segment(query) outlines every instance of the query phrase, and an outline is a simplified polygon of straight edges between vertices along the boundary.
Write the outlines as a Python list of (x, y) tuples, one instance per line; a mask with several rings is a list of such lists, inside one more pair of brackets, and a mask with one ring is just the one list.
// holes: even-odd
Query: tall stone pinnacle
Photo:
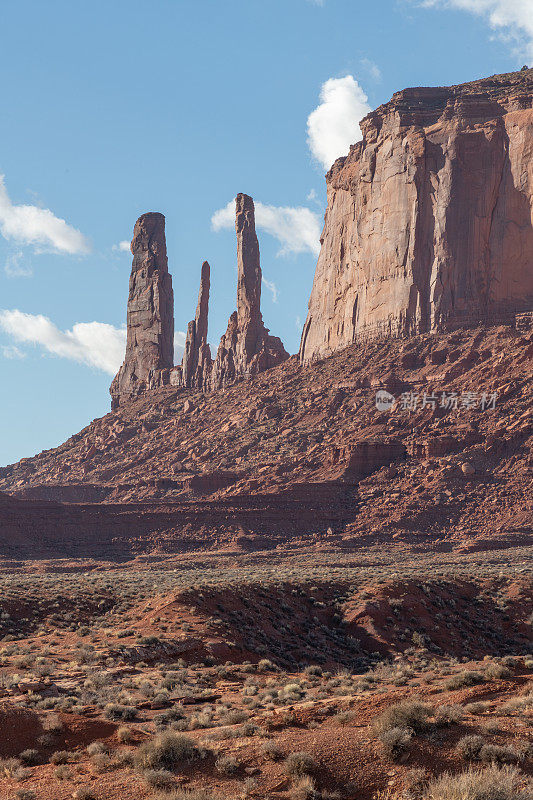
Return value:
[(129, 285), (127, 313), (127, 339), (125, 361), (110, 386), (113, 409), (148, 390), (153, 389), (168, 383), (170, 370), (173, 365), (174, 343), (174, 320), (172, 278), (168, 271), (168, 266), (165, 235), (165, 217), (162, 213), (151, 212), (140, 216), (135, 225), (131, 245), (133, 259)]
[(235, 224), (237, 240), (237, 260), (238, 272), (237, 303), (238, 323), (242, 327), (256, 321), (262, 320), (260, 307), (262, 274), (260, 264), (260, 258), (259, 245), (255, 228), (255, 213), (254, 202), (250, 196), (241, 193), (236, 196), (236, 220)]
[(206, 260), (202, 266), (197, 308), (195, 318), (188, 325), (185, 347), (181, 369), (181, 381), (184, 387), (203, 388), (203, 373), (205, 364), (210, 361), (210, 353), (207, 341), (210, 282), (210, 265)]
[(221, 340), (212, 373), (211, 387), (215, 389), (226, 385), (234, 380), (254, 375), (280, 363), (289, 358), (280, 339), (269, 335), (269, 331), (264, 325), (260, 306), (262, 274), (260, 264), (259, 246), (255, 228), (255, 215), (253, 199), (249, 196), (241, 193), (236, 198), (237, 263), (238, 267), (237, 309), (230, 317), (227, 329)]

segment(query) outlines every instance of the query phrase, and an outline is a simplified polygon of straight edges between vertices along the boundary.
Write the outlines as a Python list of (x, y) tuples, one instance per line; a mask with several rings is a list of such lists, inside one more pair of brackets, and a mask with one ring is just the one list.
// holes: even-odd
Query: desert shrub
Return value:
[(98, 754), (105, 753), (106, 749), (105, 745), (99, 741), (95, 741), (91, 743), (86, 747), (86, 751), (89, 756), (94, 756)]
[(44, 730), (50, 733), (58, 733), (62, 731), (64, 727), (64, 725), (60, 717), (56, 713), (52, 713), (44, 718), (42, 725)]
[(32, 766), (37, 764), (39, 760), (39, 754), (37, 750), (32, 748), (33, 749), (27, 749), (20, 753), (19, 757), (22, 763), (28, 766)]
[(462, 721), (464, 714), (462, 707), (458, 705), (445, 705), (437, 708), (435, 714), (435, 724), (441, 726), (445, 726), (453, 724), (457, 724)]
[(392, 760), (397, 760), (407, 751), (409, 743), (412, 737), (412, 733), (410, 729), (399, 727), (383, 729), (379, 734), (379, 738), (382, 744), (384, 755)]
[(413, 768), (406, 770), (404, 776), (404, 783), (407, 790), (410, 794), (416, 794), (418, 797), (428, 782), (428, 774), (426, 768)]
[(15, 797), (19, 800), (35, 800), (36, 796), (35, 791), (28, 789), (20, 788), (15, 791)]
[(484, 677), (481, 673), (473, 671), (463, 671), (451, 677), (445, 682), (445, 688), (448, 690), (453, 690), (472, 686), (484, 682)]
[(478, 760), (481, 749), (485, 745), (485, 741), (482, 736), (476, 735), (468, 735), (461, 738), (457, 744), (456, 749), (463, 760), (467, 761)]
[(164, 733), (155, 736), (139, 748), (135, 756), (135, 762), (140, 769), (160, 769), (173, 770), (183, 764), (193, 762), (201, 757), (201, 752), (193, 740), (182, 734)]
[(396, 728), (410, 729), (416, 733), (424, 731), (428, 726), (428, 720), (432, 713), (431, 707), (419, 701), (405, 701), (388, 707), (381, 715), (376, 718), (374, 725), (379, 732)]
[(136, 709), (130, 706), (126, 706), (115, 703), (107, 703), (104, 709), (104, 713), (105, 717), (111, 720), (118, 720), (129, 721), (135, 719), (137, 715)]
[(533, 782), (529, 779), (526, 786), (521, 785), (526, 782), (521, 774), (516, 768), (508, 767), (501, 768), (494, 765), (481, 770), (470, 769), (460, 774), (454, 775), (446, 773), (430, 782), (423, 796), (423, 800), (533, 800)]
[(52, 764), (58, 765), (67, 764), (71, 759), (73, 754), (69, 751), (57, 751), (52, 754), (49, 759)]
[(316, 763), (312, 756), (304, 752), (297, 752), (289, 754), (284, 763), (285, 772), (289, 775), (294, 776), (302, 776), (312, 774), (316, 768)]
[(74, 792), (73, 796), (74, 800), (97, 800), (97, 796), (95, 795), (93, 791), (87, 788), (81, 787)]
[(91, 762), (99, 772), (104, 772), (111, 768), (112, 760), (108, 753), (103, 752), (99, 752), (91, 757)]
[(144, 772), (144, 778), (148, 787), (168, 791), (176, 786), (173, 774), (169, 771), (164, 769), (151, 769)]
[(125, 726), (121, 726), (117, 731), (117, 738), (120, 743), (125, 744), (129, 743), (132, 739), (132, 729)]
[(13, 777), (21, 765), (21, 761), (17, 758), (6, 758), (4, 759), (0, 759), (0, 775), (4, 775), (7, 777)]
[(494, 663), (488, 666), (485, 671), (485, 678), (489, 680), (509, 678), (512, 674), (510, 669), (502, 664)]
[(464, 706), (464, 711), (469, 714), (478, 715), (483, 713), (490, 708), (490, 702), (484, 701), (475, 702), (469, 703)]
[(308, 775), (301, 777), (292, 785), (289, 794), (290, 800), (320, 800), (321, 796), (320, 792), (316, 789), (314, 781), (312, 777)]
[(61, 765), (57, 766), (54, 772), (55, 777), (59, 780), (70, 780), (72, 776), (72, 772), (70, 768), (66, 763)]
[(270, 760), (275, 761), (281, 760), (283, 754), (281, 750), (274, 740), (269, 740), (262, 745), (261, 750), (262, 755), (266, 758)]
[(513, 747), (506, 745), (485, 744), (481, 749), (479, 755), (479, 759), (484, 762), (488, 762), (502, 764), (510, 764), (517, 763), (520, 759), (520, 755)]
[(238, 709), (231, 709), (225, 716), (221, 718), (221, 724), (232, 725), (241, 723), (245, 721), (249, 718), (249, 714), (245, 711)]
[(264, 659), (260, 660), (257, 665), (258, 671), (275, 671), (276, 667), (270, 659)]
[(158, 795), (157, 800), (219, 800), (219, 798), (208, 790), (196, 789), (184, 789), (180, 788), (168, 793), (162, 795)]
[(225, 775), (234, 775), (239, 771), (241, 764), (235, 757), (228, 755), (225, 756), (221, 756), (216, 760), (215, 765), (216, 768), (219, 773)]

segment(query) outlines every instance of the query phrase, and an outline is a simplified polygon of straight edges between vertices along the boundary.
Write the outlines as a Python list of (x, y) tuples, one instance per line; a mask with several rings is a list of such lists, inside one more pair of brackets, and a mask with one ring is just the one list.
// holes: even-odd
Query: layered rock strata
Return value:
[(165, 218), (163, 214), (151, 212), (142, 215), (135, 224), (131, 246), (133, 257), (127, 309), (127, 339), (125, 360), (111, 385), (112, 409), (118, 408), (122, 403), (139, 395), (168, 383), (174, 358), (174, 316), (172, 279), (168, 271), (168, 265), (165, 234)]
[(368, 338), (413, 335), (480, 323), (512, 322), (515, 314), (533, 309), (533, 69), (525, 70), (448, 88), (404, 89), (362, 121), (363, 140), (351, 147), (348, 155), (336, 161), (326, 177), (328, 201), (317, 267), (300, 349), (300, 358), (304, 362), (323, 357), (353, 342)]

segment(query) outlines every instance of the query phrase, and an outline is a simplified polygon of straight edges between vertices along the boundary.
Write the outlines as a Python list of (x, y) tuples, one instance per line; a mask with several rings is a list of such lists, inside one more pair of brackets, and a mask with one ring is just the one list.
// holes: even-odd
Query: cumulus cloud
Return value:
[(115, 244), (112, 246), (112, 250), (115, 251), (127, 252), (130, 253), (131, 251), (130, 242), (127, 240), (123, 240), (118, 243), (119, 244)]
[(80, 231), (71, 226), (64, 220), (55, 216), (50, 210), (31, 205), (14, 205), (9, 197), (4, 182), (4, 176), (0, 174), (0, 231), (4, 238), (41, 249), (49, 249), (55, 252), (71, 254), (84, 254), (90, 251), (89, 242)]
[(328, 170), (336, 159), (348, 153), (350, 145), (361, 139), (359, 123), (371, 111), (366, 94), (351, 74), (341, 78), (331, 78), (324, 83), (321, 89), (319, 106), (310, 114), (307, 121), (308, 143), (313, 156)]
[(420, 4), (426, 7), (432, 7), (453, 8), (470, 12), (485, 19), (493, 29), (499, 31), (507, 38), (511, 37), (519, 43), (519, 48), (530, 57), (533, 57), (533, 0), (423, 0)]
[(61, 331), (48, 317), (21, 312), (17, 309), (0, 311), (0, 328), (17, 342), (40, 346), (48, 353), (96, 368), (113, 376), (123, 362), (126, 340), (126, 328), (116, 328), (109, 324), (97, 322), (76, 323), (71, 330)]
[(174, 335), (174, 364), (180, 364), (182, 360), (185, 348), (186, 335), (185, 332), (180, 331), (176, 331)]
[(4, 268), (6, 275), (11, 278), (20, 277), (29, 277), (33, 275), (33, 268), (27, 263), (21, 263), (24, 255), (22, 251), (21, 251), (8, 255)]
[[(310, 251), (315, 256), (320, 252), (320, 221), (318, 215), (305, 207), (279, 207), (255, 202), (255, 215), (257, 228), (263, 230), (278, 240), (282, 246), (278, 252), (278, 256), (284, 256), (292, 253), (296, 254)], [(224, 208), (215, 211), (211, 220), (213, 230), (231, 229), (235, 223), (235, 200), (231, 200)]]

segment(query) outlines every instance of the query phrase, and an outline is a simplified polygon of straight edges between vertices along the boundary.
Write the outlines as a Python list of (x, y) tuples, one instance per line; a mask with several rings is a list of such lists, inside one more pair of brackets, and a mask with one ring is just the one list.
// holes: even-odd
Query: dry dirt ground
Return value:
[[(396, 545), (385, 548), (376, 545), (350, 554), (334, 547), (246, 553), (236, 550), (143, 557), (120, 564), (93, 560), (5, 561), (0, 563), (2, 595), (0, 627), (0, 798), (128, 800), (165, 797), (170, 799), (259, 798), (286, 800), (409, 798), (500, 800), (531, 796), (526, 786), (533, 773), (533, 590), (531, 548), (521, 547), (470, 553), (443, 553)], [(488, 769), (492, 794), (445, 794), (430, 784), (441, 774), (468, 772), (479, 782)], [(502, 781), (512, 786), (507, 793), (493, 794)]]

